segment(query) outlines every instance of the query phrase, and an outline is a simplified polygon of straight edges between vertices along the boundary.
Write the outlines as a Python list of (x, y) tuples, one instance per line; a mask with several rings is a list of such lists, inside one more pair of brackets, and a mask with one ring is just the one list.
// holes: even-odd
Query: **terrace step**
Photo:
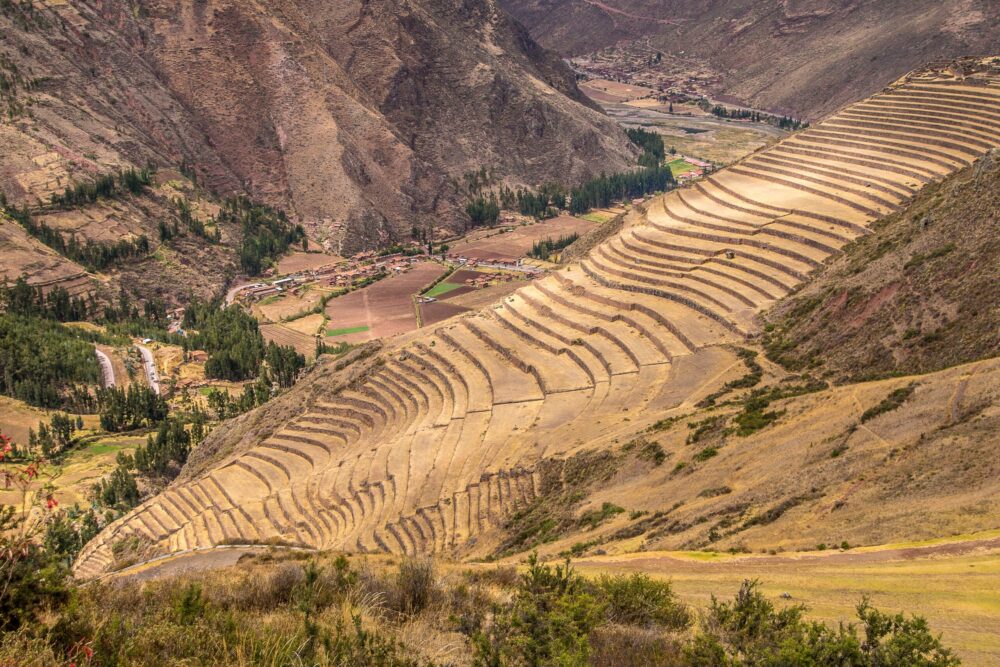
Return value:
[[(826, 182), (801, 175), (789, 176), (779, 173), (784, 171), (758, 164), (752, 169), (742, 166), (731, 166), (729, 172), (785, 186), (792, 189), (819, 196), (846, 206), (872, 218), (877, 217), (898, 207), (876, 196), (858, 191), (845, 189)], [(882, 210), (874, 206), (882, 206)], [(763, 171), (767, 176), (761, 175)]]
[(696, 305), (696, 309), (706, 309), (724, 315), (753, 305), (742, 302), (739, 298), (720, 289), (706, 286), (684, 278), (673, 279), (660, 275), (633, 262), (625, 256), (617, 255), (606, 246), (602, 245), (586, 259), (586, 265), (599, 269), (602, 274), (613, 276), (612, 280), (623, 280), (629, 283), (648, 286), (657, 291), (648, 293), (663, 296), (667, 293)]
[(706, 231), (702, 233), (716, 239), (750, 236), (767, 237), (769, 242), (778, 247), (783, 247), (803, 256), (817, 260), (821, 260), (836, 251), (822, 235), (813, 234), (810, 227), (806, 227), (802, 230), (782, 231), (776, 230), (775, 223), (792, 214), (787, 212), (782, 218), (767, 218), (755, 224), (735, 224), (715, 213), (709, 213), (696, 208), (692, 204), (682, 209), (672, 209), (664, 197), (663, 208), (664, 218), (650, 216), (649, 220), (654, 227), (668, 233), (678, 233), (687, 228)]
[(468, 328), (496, 355), (535, 377), (544, 394), (592, 388), (593, 383), (577, 363), (567, 363), (564, 357), (549, 352), (539, 347), (518, 345), (518, 336), (494, 320), (476, 316), (462, 320), (462, 324)]
[(637, 240), (671, 253), (682, 244), (687, 244), (689, 251), (701, 253), (702, 260), (699, 264), (717, 261), (731, 253), (744, 255), (761, 266), (790, 276), (797, 281), (803, 280), (814, 269), (821, 265), (819, 251), (808, 246), (796, 248), (785, 240), (772, 241), (771, 237), (759, 238), (752, 236), (729, 236), (696, 232), (680, 227), (663, 227), (651, 225), (647, 227), (638, 227), (631, 230), (631, 236)]
[(796, 135), (772, 149), (768, 154), (790, 159), (808, 159), (817, 164), (822, 160), (827, 160), (835, 165), (842, 165), (874, 172), (895, 174), (902, 178), (907, 186), (916, 188), (936, 178), (940, 174), (932, 168), (915, 162), (893, 159), (872, 151), (865, 151), (849, 148), (815, 144), (808, 141), (800, 141)]
[(918, 164), (932, 166), (944, 173), (948, 173), (963, 165), (963, 161), (956, 157), (938, 152), (924, 149), (918, 145), (882, 140), (876, 142), (870, 141), (862, 141), (860, 137), (850, 134), (816, 130), (796, 135), (798, 141), (808, 141), (821, 145), (858, 149), (873, 154), (882, 154), (911, 160)]
[(752, 283), (748, 283), (722, 272), (704, 271), (699, 267), (686, 271), (678, 271), (670, 265), (665, 265), (652, 256), (648, 256), (635, 250), (635, 246), (625, 246), (620, 243), (620, 239), (615, 239), (602, 246), (605, 256), (613, 258), (617, 261), (626, 262), (647, 274), (653, 274), (669, 280), (679, 279), (692, 282), (701, 291), (707, 290), (711, 293), (720, 293), (739, 302), (735, 307), (739, 309), (740, 305), (753, 307), (758, 305), (758, 301), (753, 298), (763, 296), (770, 301), (772, 297)]
[(436, 334), (454, 349), (465, 355), (467, 360), (477, 367), (488, 377), (494, 398), (494, 404), (541, 399), (543, 395), (542, 389), (533, 375), (498, 357), (496, 353), (490, 353), (486, 344), (464, 325), (454, 324), (437, 330)]
[(904, 122), (890, 117), (848, 113), (844, 113), (829, 122), (832, 126), (846, 128), (858, 128), (873, 129), (890, 132), (909, 133), (918, 137), (933, 136), (970, 145), (979, 150), (988, 150), (999, 143), (996, 136), (978, 129), (975, 125), (970, 123), (971, 128), (966, 128), (962, 122), (951, 125), (928, 122), (910, 118)]
[(769, 301), (778, 298), (788, 291), (780, 282), (764, 274), (745, 269), (736, 259), (719, 259), (683, 269), (682, 272), (678, 272), (675, 264), (663, 261), (656, 248), (643, 242), (635, 237), (627, 237), (623, 235), (616, 240), (628, 253), (634, 262), (677, 275), (687, 275), (697, 280), (702, 275), (706, 276), (705, 281), (725, 284), (727, 288), (745, 294), (753, 293)]
[(631, 290), (621, 290), (605, 286), (587, 277), (583, 270), (572, 273), (568, 271), (555, 273), (553, 277), (568, 294), (573, 296), (579, 308), (594, 307), (589, 312), (598, 314), (603, 311), (610, 322), (621, 321), (641, 333), (652, 342), (666, 337), (667, 332), (681, 342), (689, 353), (702, 346), (729, 337), (729, 331), (723, 326), (719, 326), (710, 318), (680, 301), (671, 301)]
[(524, 310), (523, 302), (512, 297), (506, 300), (501, 308), (493, 309), (492, 314), (496, 322), (515, 335), (557, 357), (561, 356), (572, 361), (588, 379), (590, 387), (600, 381), (607, 381), (611, 375), (609, 368), (599, 355), (587, 347), (581, 339), (577, 344), (573, 338), (562, 340), (555, 331), (544, 323), (532, 319), (530, 315), (516, 307), (518, 302)]
[(428, 343), (416, 343), (417, 348), (429, 358), (436, 360), (459, 382), (466, 396), (466, 410), (460, 412), (456, 411), (456, 417), (470, 411), (482, 411), (489, 410), (493, 403), (493, 397), (489, 375), (479, 367), (469, 362), (466, 356), (460, 353), (454, 352), (447, 354), (449, 346), (442, 338), (434, 336)]
[[(604, 336), (609, 342), (618, 346), (637, 367), (669, 361), (673, 356), (690, 352), (688, 338), (679, 338), (660, 326), (656, 321), (640, 313), (610, 311), (603, 303), (582, 304), (581, 300), (557, 282), (538, 281), (532, 286), (544, 297), (543, 301), (551, 310), (554, 318), (570, 326), (574, 325)], [(535, 298), (530, 294), (524, 294), (525, 298)]]
[(627, 343), (618, 338), (602, 323), (584, 317), (582, 321), (579, 315), (570, 318), (562, 315), (546, 302), (545, 294), (539, 291), (536, 286), (531, 285), (518, 291), (515, 295), (516, 301), (508, 305), (515, 307), (518, 315), (524, 317), (526, 321), (535, 322), (539, 326), (565, 344), (573, 344), (578, 340), (598, 359), (609, 375), (632, 372), (636, 371), (641, 363), (637, 354)]
[(591, 257), (581, 261), (581, 268), (585, 274), (604, 287), (625, 291), (641, 293), (668, 299), (689, 307), (713, 320), (736, 335), (743, 337), (747, 336), (746, 330), (736, 321), (737, 313), (725, 312), (668, 289), (663, 289), (613, 273), (615, 269), (611, 269), (612, 273), (608, 273), (605, 265)]
[(864, 128), (837, 127), (826, 123), (809, 131), (819, 135), (836, 138), (871, 139), (879, 146), (890, 146), (906, 150), (918, 150), (929, 156), (944, 160), (951, 160), (959, 166), (970, 161), (980, 153), (975, 148), (956, 142), (920, 137), (911, 132), (902, 133), (898, 131), (892, 131)]

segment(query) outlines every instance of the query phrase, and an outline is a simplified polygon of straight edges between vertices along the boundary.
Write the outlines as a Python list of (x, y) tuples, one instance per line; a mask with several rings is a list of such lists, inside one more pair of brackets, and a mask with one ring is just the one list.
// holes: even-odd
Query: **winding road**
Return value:
[(116, 383), (113, 366), (110, 357), (100, 350), (95, 348), (95, 353), (102, 371), (102, 386), (105, 388), (115, 387)]

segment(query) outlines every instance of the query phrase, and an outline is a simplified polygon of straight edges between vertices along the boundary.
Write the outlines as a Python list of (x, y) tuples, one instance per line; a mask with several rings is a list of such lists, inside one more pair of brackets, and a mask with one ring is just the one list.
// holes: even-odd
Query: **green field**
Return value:
[(681, 174), (697, 169), (697, 167), (682, 159), (676, 159), (668, 163), (672, 173), (675, 177)]
[(593, 222), (600, 224), (612, 219), (612, 215), (605, 213), (593, 212), (592, 212), (577, 216), (581, 218), (588, 221)]
[(364, 332), (369, 330), (369, 326), (365, 325), (350, 327), (335, 329), (328, 329), (325, 336), (331, 337), (335, 336), (348, 335), (348, 334)]
[(462, 287), (464, 285), (443, 281), (438, 283), (425, 293), (424, 296), (431, 297), (435, 297), (449, 292), (455, 289)]

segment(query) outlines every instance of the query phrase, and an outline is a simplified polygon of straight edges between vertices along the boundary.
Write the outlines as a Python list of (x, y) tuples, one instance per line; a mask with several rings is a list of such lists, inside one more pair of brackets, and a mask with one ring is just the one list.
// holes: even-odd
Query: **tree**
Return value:
[(601, 619), (602, 606), (588, 589), (585, 581), (573, 571), (568, 560), (561, 566), (552, 567), (538, 562), (537, 553), (529, 556), (527, 573), (523, 574), (514, 600), (509, 604), (495, 608), (493, 622), (487, 630), (477, 633), (473, 638), (475, 665), (483, 667), (499, 667), (503, 665), (585, 665), (589, 651), (588, 635)]

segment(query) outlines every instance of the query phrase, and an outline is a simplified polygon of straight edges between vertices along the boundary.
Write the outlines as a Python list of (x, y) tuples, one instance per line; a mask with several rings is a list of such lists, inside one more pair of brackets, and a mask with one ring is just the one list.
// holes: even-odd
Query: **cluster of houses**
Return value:
[(237, 297), (248, 302), (254, 302), (295, 289), (303, 285), (317, 283), (336, 288), (347, 288), (366, 278), (385, 273), (404, 273), (414, 264), (426, 260), (426, 255), (406, 255), (402, 253), (380, 255), (372, 251), (357, 254), (348, 260), (291, 275), (269, 282), (258, 282), (242, 286)]

